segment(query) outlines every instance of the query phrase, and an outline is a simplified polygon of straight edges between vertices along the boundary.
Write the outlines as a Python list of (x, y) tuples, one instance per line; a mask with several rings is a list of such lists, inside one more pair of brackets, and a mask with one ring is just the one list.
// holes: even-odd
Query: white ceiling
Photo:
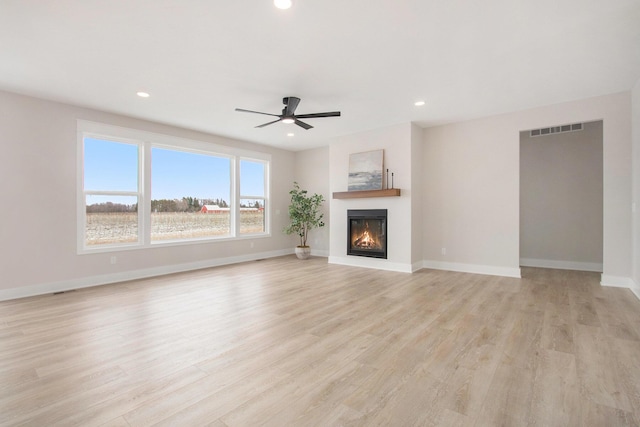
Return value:
[[(0, 89), (94, 108), (292, 150), (311, 148), (327, 144), (330, 138), (397, 123), (414, 121), (423, 127), (629, 90), (640, 77), (640, 0), (395, 0), (295, 0), (291, 10), (276, 10), (271, 0), (13, 0), (0, 0)], [(254, 126), (270, 121), (270, 117), (233, 111), (236, 107), (279, 114), (282, 96), (300, 96), (299, 114), (339, 110), (343, 117), (305, 120), (316, 127), (307, 131), (294, 125), (278, 123), (258, 130)], [(134, 94), (142, 89), (152, 95), (144, 100)], [(415, 108), (414, 101), (423, 99), (427, 105)]]

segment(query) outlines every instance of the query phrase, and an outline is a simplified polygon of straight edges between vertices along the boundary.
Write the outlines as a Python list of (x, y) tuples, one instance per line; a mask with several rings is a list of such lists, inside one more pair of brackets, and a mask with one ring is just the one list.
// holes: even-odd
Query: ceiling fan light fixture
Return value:
[(286, 117), (282, 119), (282, 123), (289, 124), (291, 124), (295, 122), (296, 121), (292, 118), (290, 117)]
[(290, 0), (274, 0), (274, 4), (277, 8), (285, 10), (285, 9), (289, 9), (292, 5), (292, 1)]

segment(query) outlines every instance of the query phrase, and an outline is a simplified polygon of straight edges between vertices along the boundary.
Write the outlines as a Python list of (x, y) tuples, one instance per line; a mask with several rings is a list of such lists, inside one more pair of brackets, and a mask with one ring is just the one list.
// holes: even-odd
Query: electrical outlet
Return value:
[(110, 259), (110, 264), (114, 265), (115, 264), (117, 263), (117, 257), (115, 256), (111, 256)]
[(254, 248), (254, 242), (250, 242), (250, 247), (253, 248)]
[(441, 253), (442, 255), (446, 255), (446, 248), (442, 247), (444, 248), (441, 248)]

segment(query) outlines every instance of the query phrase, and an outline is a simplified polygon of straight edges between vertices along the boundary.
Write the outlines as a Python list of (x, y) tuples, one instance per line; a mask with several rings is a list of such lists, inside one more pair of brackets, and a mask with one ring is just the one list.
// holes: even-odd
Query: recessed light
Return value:
[(292, 5), (292, 1), (290, 0), (274, 0), (274, 4), (277, 8), (282, 9), (289, 9)]
[(137, 95), (140, 97), (147, 98), (150, 96), (149, 93), (140, 91), (138, 93), (137, 91)]
[(416, 106), (423, 106), (425, 105), (425, 101), (417, 101), (413, 104)]
[(296, 134), (292, 133), (288, 133), (287, 135), (288, 137), (292, 137)]

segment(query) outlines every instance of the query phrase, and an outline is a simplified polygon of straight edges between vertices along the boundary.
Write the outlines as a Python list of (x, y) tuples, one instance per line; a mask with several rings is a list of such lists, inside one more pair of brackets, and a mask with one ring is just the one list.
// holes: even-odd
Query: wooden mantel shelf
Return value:
[(337, 192), (333, 192), (333, 198), (336, 199), (367, 198), (378, 197), (392, 197), (401, 195), (401, 189), (384, 189), (382, 190), (375, 190), (357, 191)]

